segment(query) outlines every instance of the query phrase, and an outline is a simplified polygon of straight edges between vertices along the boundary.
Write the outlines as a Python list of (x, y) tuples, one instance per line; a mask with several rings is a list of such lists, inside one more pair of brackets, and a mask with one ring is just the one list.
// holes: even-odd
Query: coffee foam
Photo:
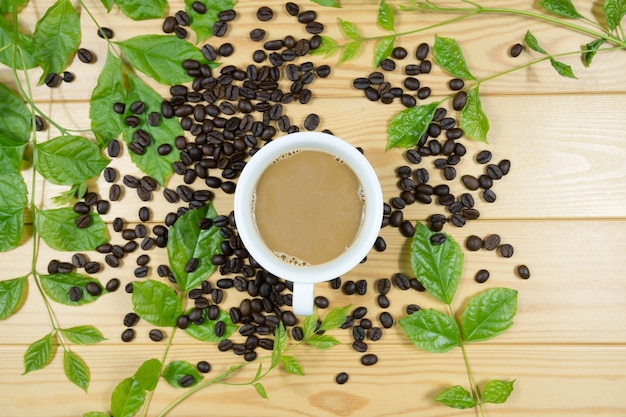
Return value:
[(311, 266), (311, 264), (294, 256), (289, 255), (281, 252), (273, 251), (271, 253), (283, 262), (287, 263), (287, 264), (299, 267), (307, 267)]

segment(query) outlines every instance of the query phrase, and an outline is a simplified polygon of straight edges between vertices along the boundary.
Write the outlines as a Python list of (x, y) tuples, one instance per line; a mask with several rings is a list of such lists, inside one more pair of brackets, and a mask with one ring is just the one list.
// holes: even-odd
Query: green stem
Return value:
[[(467, 374), (469, 379), (472, 395), (476, 402), (476, 409), (477, 415), (480, 411), (480, 416), (483, 417), (485, 416), (483, 406), (483, 402), (472, 370), (469, 361), (467, 353), (465, 347), (465, 343), (462, 339), (460, 346), (462, 353)], [(447, 304), (448, 313), (452, 318), (456, 320), (456, 315), (453, 308), (452, 308), (451, 304)]]
[(495, 8), (483, 7), (476, 4), (476, 8), (456, 7), (440, 7), (431, 2), (423, 3), (412, 9), (406, 7), (405, 10), (451, 13), (464, 13), (469, 16), (473, 16), (481, 14), (505, 14), (522, 16), (537, 20), (546, 22), (597, 38), (601, 38), (620, 46), (622, 48), (626, 48), (626, 42), (606, 32), (599, 32), (566, 20), (562, 20), (551, 16), (529, 11), (506, 8)]

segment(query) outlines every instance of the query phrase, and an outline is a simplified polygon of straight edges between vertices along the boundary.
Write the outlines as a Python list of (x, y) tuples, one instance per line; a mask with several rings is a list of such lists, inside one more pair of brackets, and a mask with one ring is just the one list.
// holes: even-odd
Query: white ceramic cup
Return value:
[[(296, 132), (276, 139), (262, 147), (248, 162), (240, 175), (234, 195), (234, 213), (238, 233), (250, 255), (268, 271), (277, 276), (293, 282), (293, 310), (296, 315), (312, 315), (314, 303), (314, 283), (331, 280), (351, 270), (362, 261), (372, 247), (379, 233), (383, 212), (383, 200), (381, 187), (376, 173), (365, 157), (352, 145), (332, 135), (318, 132)], [(309, 266), (299, 266), (287, 263), (276, 257), (263, 241), (256, 226), (253, 214), (252, 201), (257, 182), (264, 170), (279, 157), (293, 150), (311, 150), (327, 152), (338, 157), (352, 169), (361, 184), (365, 203), (361, 226), (353, 244), (343, 253), (333, 260), (320, 264)]]

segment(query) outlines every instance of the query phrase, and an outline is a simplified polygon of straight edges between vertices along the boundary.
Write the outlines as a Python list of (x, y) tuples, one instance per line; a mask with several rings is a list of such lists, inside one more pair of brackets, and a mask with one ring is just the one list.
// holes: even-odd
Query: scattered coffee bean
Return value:
[(374, 354), (366, 354), (362, 356), (360, 360), (362, 364), (366, 366), (370, 366), (375, 365), (378, 361), (378, 357)]
[(523, 279), (529, 279), (531, 274), (529, 268), (525, 265), (519, 265), (516, 269), (516, 271), (519, 277)]
[(197, 370), (202, 373), (206, 373), (210, 372), (211, 368), (211, 365), (206, 361), (199, 361), (196, 365)]
[(307, 116), (304, 122), (304, 126), (306, 129), (311, 131), (316, 129), (319, 125), (320, 121), (319, 115), (312, 113)]
[(512, 57), (517, 57), (522, 53), (523, 49), (523, 48), (522, 44), (518, 43), (516, 43), (511, 47), (509, 52)]
[(113, 278), (106, 282), (106, 284), (105, 287), (108, 292), (113, 292), (117, 290), (119, 288), (120, 284), (120, 280), (117, 278)]
[(124, 342), (129, 342), (133, 340), (135, 336), (135, 331), (132, 329), (126, 329), (122, 332), (121, 339)]
[(72, 286), (69, 290), (69, 298), (71, 301), (76, 302), (80, 300), (83, 296), (81, 288), (80, 288), (76, 286)]
[(446, 235), (442, 233), (436, 233), (432, 235), (431, 234), (430, 240), (431, 244), (436, 245), (440, 245), (446, 242)]
[(77, 56), (80, 61), (84, 63), (89, 63), (93, 62), (94, 58), (92, 52), (84, 48), (79, 48), (77, 52)]
[(57, 87), (60, 83), (61, 81), (61, 77), (56, 73), (49, 73), (45, 78), (45, 85), (51, 88)]
[(477, 251), (483, 247), (483, 240), (479, 237), (475, 235), (470, 235), (466, 240), (466, 241), (465, 245), (468, 250), (473, 251)]
[(513, 256), (514, 252), (514, 249), (512, 245), (508, 244), (504, 244), (498, 247), (501, 255), (505, 258), (509, 258)]
[(482, 269), (478, 271), (475, 276), (475, 280), (479, 283), (483, 283), (487, 281), (489, 279), (490, 275), (489, 271), (485, 270), (486, 269)]
[(272, 19), (273, 17), (273, 10), (270, 8), (266, 6), (262, 6), (257, 10), (256, 15), (257, 19), (261, 21), (268, 21)]
[(335, 379), (336, 383), (341, 385), (345, 384), (348, 380), (349, 379), (349, 375), (345, 372), (340, 372), (340, 373), (336, 375)]
[(497, 249), (500, 244), (501, 240), (501, 237), (497, 234), (491, 234), (484, 239), (483, 244), (484, 249), (491, 251)]

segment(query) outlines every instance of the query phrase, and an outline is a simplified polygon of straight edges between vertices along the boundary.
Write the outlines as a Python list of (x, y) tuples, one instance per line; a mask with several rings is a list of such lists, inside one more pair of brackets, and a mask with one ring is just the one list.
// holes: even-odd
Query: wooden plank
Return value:
[[(375, 347), (380, 363), (369, 368), (359, 364), (358, 355), (347, 346), (340, 346), (328, 351), (315, 351), (302, 347), (293, 352), (305, 371), (305, 376), (288, 375), (282, 370), (273, 371), (263, 382), (270, 400), (261, 399), (250, 386), (214, 385), (200, 391), (183, 402), (168, 415), (190, 417), (211, 415), (230, 416), (252, 415), (259, 416), (318, 416), (323, 417), (346, 416), (356, 413), (376, 417), (393, 415), (466, 416), (473, 411), (450, 409), (431, 400), (438, 391), (452, 385), (469, 386), (460, 351), (456, 350), (443, 354), (432, 354), (416, 350), (412, 345)], [(561, 417), (577, 414), (600, 416), (622, 416), (626, 407), (622, 391), (626, 386), (626, 369), (622, 360), (626, 352), (624, 346), (500, 346), (496, 347), (476, 346), (467, 350), (479, 387), (491, 379), (515, 380), (515, 390), (505, 405), (487, 404), (485, 408), (488, 415), (527, 415), (531, 413)], [(44, 415), (52, 417), (82, 414), (92, 410), (108, 411), (111, 391), (119, 381), (131, 375), (144, 360), (161, 356), (161, 349), (141, 347), (130, 348), (122, 356), (115, 347), (74, 349), (90, 366), (93, 381), (87, 396), (71, 385), (63, 375), (59, 356), (44, 370), (21, 376), (21, 350), (12, 348), (0, 348), (0, 359), (5, 366), (0, 381), (3, 393), (0, 400), (4, 416)], [(229, 354), (214, 354), (212, 349), (198, 345), (174, 349), (168, 358), (190, 361), (207, 360), (214, 366), (206, 378), (214, 377), (241, 359)], [(155, 416), (186, 391), (168, 387), (162, 379), (153, 397), (148, 415)], [(254, 375), (256, 364), (234, 376), (233, 382), (247, 382)], [(349, 382), (341, 387), (334, 382), (335, 375), (343, 370), (350, 374)]]
[[(515, 249), (514, 257), (507, 259), (489, 251), (465, 252), (465, 269), (454, 307), (460, 312), (470, 296), (490, 287), (509, 287), (519, 290), (519, 308), (514, 327), (493, 343), (536, 343), (540, 344), (623, 343), (626, 339), (626, 308), (623, 303), (626, 287), (621, 273), (626, 267), (626, 259), (621, 255), (626, 243), (626, 221), (577, 221), (509, 222), (480, 220), (462, 229), (448, 229), (461, 245), (469, 234), (485, 237), (492, 233), (500, 233), (503, 243), (511, 243)], [(79, 307), (71, 307), (53, 304), (55, 315), (62, 327), (90, 324), (96, 325), (109, 340), (105, 343), (120, 345), (123, 316), (132, 309), (130, 297), (122, 288), (132, 280), (138, 252), (123, 259), (121, 268), (115, 269), (106, 266), (103, 254), (91, 253), (88, 257), (104, 265), (103, 271), (94, 275), (104, 283), (112, 277), (120, 277), (123, 287), (115, 293), (101, 297), (96, 303)], [(381, 310), (376, 303), (376, 281), (381, 278), (390, 278), (398, 271), (412, 277), (409, 261), (408, 242), (396, 229), (386, 228), (382, 233), (387, 242), (387, 251), (380, 253), (370, 252), (367, 262), (344, 276), (344, 280), (368, 279), (369, 290), (366, 296), (348, 296), (338, 291), (332, 291), (327, 284), (317, 284), (317, 294), (328, 296), (333, 306), (363, 305), (369, 308), (368, 317), (377, 322)], [(2, 322), (4, 333), (1, 343), (26, 345), (40, 338), (51, 329), (40, 295), (31, 280), (27, 302), (17, 314)], [(443, 310), (443, 306), (426, 293), (400, 290), (394, 287), (389, 296), (391, 303), (389, 311), (396, 319), (405, 315), (406, 305), (413, 304)], [(0, 262), (8, 266), (2, 274), (11, 277), (26, 274), (30, 263), (30, 246), (26, 245), (19, 254), (0, 254)], [(37, 269), (43, 274), (50, 259), (71, 260), (72, 253), (59, 254), (42, 246)], [(163, 280), (156, 275), (156, 266), (168, 260), (164, 249), (154, 249), (147, 253), (151, 256), (149, 278)], [(137, 327), (137, 343), (153, 345), (147, 336), (152, 326), (142, 320)], [(229, 290), (221, 307), (226, 310), (239, 304), (242, 294)], [(520, 264), (528, 264), (532, 275), (529, 281), (520, 280), (513, 270)], [(473, 278), (479, 269), (488, 269), (492, 275), (485, 285), (476, 283)], [(399, 329), (388, 330), (391, 344), (401, 339)], [(217, 273), (209, 279), (214, 284), (221, 277)], [(182, 337), (180, 343), (193, 343), (193, 339)], [(12, 263), (17, 255), (24, 262)], [(122, 242), (118, 236), (114, 242)]]

